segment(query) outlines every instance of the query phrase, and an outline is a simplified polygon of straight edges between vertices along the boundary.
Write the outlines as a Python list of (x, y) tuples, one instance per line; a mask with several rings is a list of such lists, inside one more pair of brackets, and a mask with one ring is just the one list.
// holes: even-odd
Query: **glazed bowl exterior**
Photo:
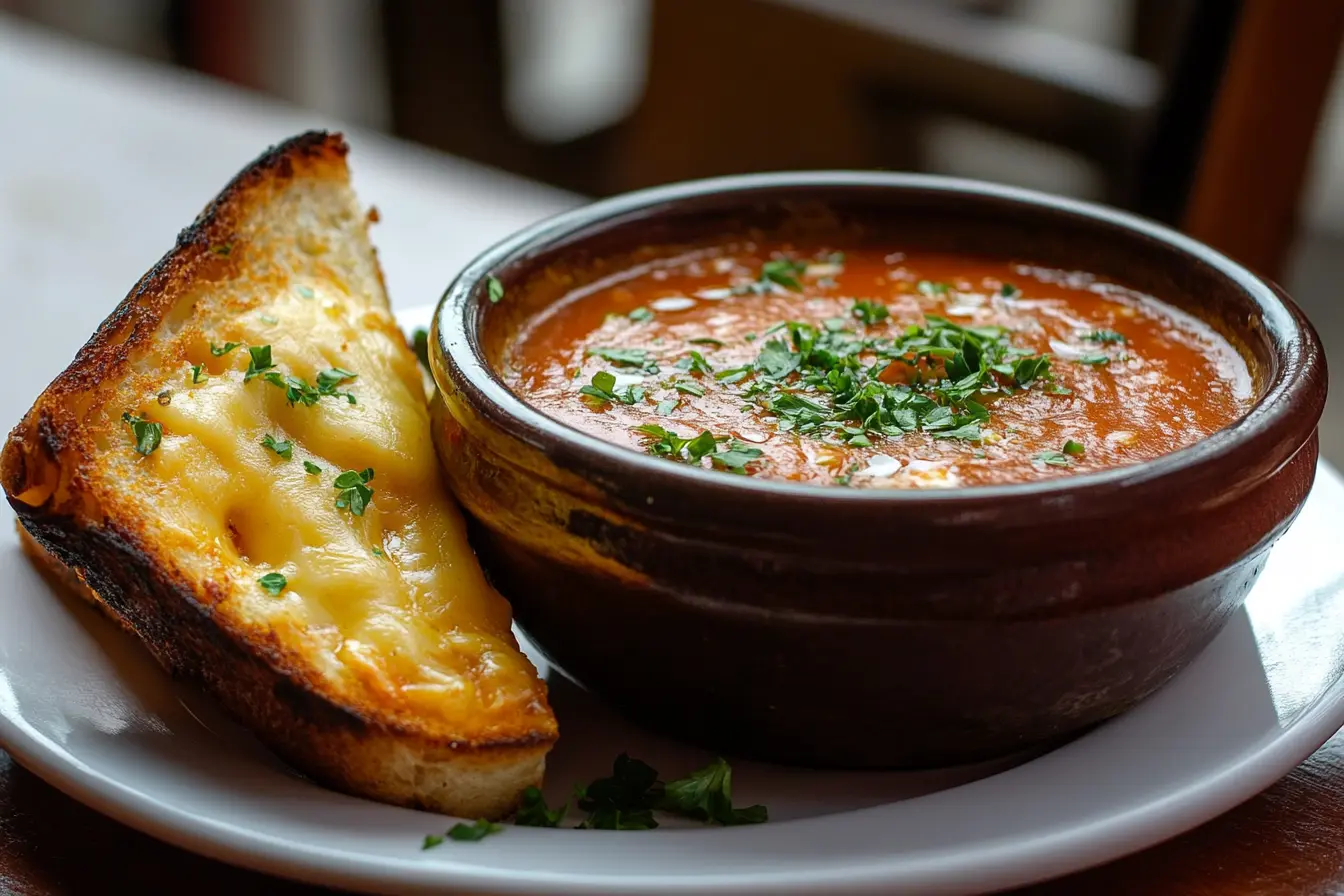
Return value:
[[(1186, 666), (1222, 627), (1255, 583), (1271, 547), (1294, 520), (1313, 483), (1327, 372), (1318, 338), (1302, 314), (1276, 287), (1201, 244), (1158, 225), (1103, 207), (997, 185), (928, 176), (848, 172), (798, 172), (694, 181), (604, 200), (542, 222), (483, 253), (449, 286), (438, 308), (431, 337), (436, 441), (446, 477), (469, 517), (474, 547), (494, 585), (512, 602), (518, 623), (564, 672), (650, 728), (733, 756), (826, 767), (922, 767), (984, 759), (1066, 737), (1135, 705)], [(770, 481), (689, 467), (600, 441), (536, 411), (504, 384), (507, 340), (529, 316), (569, 290), (619, 269), (646, 248), (747, 233), (815, 233), (818, 229), (892, 245), (991, 255), (1098, 274), (1184, 307), (1217, 328), (1241, 350), (1253, 373), (1258, 399), (1244, 419), (1188, 448), (1146, 463), (1029, 483), (930, 491), (844, 489)], [(503, 302), (490, 302), (486, 283), (492, 275), (506, 287)]]

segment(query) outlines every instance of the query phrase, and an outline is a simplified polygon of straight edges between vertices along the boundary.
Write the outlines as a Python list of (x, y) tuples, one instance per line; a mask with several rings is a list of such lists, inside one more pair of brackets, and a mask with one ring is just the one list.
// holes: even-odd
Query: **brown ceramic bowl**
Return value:
[[(601, 201), (540, 223), (483, 253), (448, 287), (435, 317), (432, 364), (437, 383), (436, 436), (448, 479), (469, 517), (480, 560), (525, 630), (561, 669), (635, 720), (675, 737), (742, 757), (830, 767), (916, 767), (983, 759), (1067, 735), (1126, 710), (1161, 686), (1199, 653), (1243, 602), (1274, 543), (1294, 520), (1313, 482), (1327, 373), (1318, 338), (1302, 314), (1276, 287), (1205, 246), (1147, 221), (1101, 207), (1006, 187), (926, 176), (830, 172), (769, 174), (684, 183)], [(742, 234), (748, 228), (786, 235), (844, 232), (846, 240), (879, 238), (895, 248), (930, 248), (997, 256), (1096, 273), (1183, 307), (1212, 324), (1242, 350), (1255, 376), (1258, 400), (1246, 417), (1191, 447), (1142, 464), (1031, 483), (922, 492), (852, 490), (760, 480), (680, 465), (600, 441), (541, 414), (499, 376), (509, 338), (539, 307), (640, 257), (640, 249)], [(493, 273), (507, 288), (504, 302), (489, 303), (485, 279)]]

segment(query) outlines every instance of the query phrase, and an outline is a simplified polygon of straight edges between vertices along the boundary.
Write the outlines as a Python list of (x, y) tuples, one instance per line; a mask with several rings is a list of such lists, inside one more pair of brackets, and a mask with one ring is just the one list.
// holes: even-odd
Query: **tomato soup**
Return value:
[(674, 461), (737, 474), (853, 488), (938, 488), (1030, 481), (1140, 462), (1186, 447), (1237, 420), (1253, 401), (1252, 377), (1242, 356), (1207, 324), (1154, 298), (1082, 273), (955, 255), (744, 242), (664, 257), (572, 292), (529, 321), (508, 347), (506, 376), (512, 389), (546, 414), (608, 441)]

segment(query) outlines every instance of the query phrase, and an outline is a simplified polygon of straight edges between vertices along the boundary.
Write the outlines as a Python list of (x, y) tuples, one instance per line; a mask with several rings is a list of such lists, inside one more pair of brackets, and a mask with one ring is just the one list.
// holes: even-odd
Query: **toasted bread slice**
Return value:
[(291, 765), (333, 789), (377, 800), (471, 817), (498, 817), (512, 811), (525, 787), (539, 783), (557, 728), (541, 681), (512, 636), (508, 603), (488, 586), (467, 542), (463, 517), (442, 484), (431, 439), (424, 375), (390, 313), (364, 213), (350, 188), (342, 138), (311, 132), (272, 149), (238, 175), (122, 302), (14, 429), (0, 457), (0, 479), (23, 527), (69, 583), (124, 622), (171, 673), (198, 683)]

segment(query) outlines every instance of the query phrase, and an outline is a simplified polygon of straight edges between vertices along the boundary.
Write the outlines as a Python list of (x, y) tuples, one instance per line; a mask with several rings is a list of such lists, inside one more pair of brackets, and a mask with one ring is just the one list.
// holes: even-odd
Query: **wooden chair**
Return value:
[(1295, 3), (1243, 0), (1243, 9), (1185, 205), (1179, 220), (1184, 230), (1271, 277), (1281, 277), (1296, 227), (1300, 196), (1315, 140), (1320, 113), (1329, 89), (1344, 31), (1344, 4), (1333, 0), (1305, 0)]

